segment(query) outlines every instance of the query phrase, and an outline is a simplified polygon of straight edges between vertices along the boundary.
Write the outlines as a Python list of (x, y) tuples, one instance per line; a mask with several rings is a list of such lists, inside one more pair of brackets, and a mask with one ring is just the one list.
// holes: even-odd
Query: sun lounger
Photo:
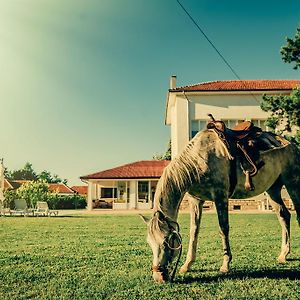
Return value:
[(34, 210), (29, 208), (28, 207), (25, 199), (15, 199), (14, 202), (15, 207), (14, 210), (11, 210), (11, 214), (14, 215), (21, 215), (25, 216), (34, 215)]
[(56, 216), (58, 215), (58, 211), (56, 210), (50, 210), (47, 202), (43, 201), (38, 201), (34, 213), (37, 216)]

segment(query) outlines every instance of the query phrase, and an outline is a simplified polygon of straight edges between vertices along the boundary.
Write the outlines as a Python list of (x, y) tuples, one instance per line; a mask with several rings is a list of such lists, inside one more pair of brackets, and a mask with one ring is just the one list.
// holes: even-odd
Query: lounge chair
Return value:
[(50, 210), (47, 202), (43, 201), (38, 201), (34, 213), (37, 216), (41, 216), (39, 215), (46, 216), (56, 216), (58, 215), (58, 211), (56, 210)]
[(15, 199), (14, 202), (15, 207), (14, 210), (11, 210), (11, 214), (14, 215), (21, 215), (25, 216), (34, 215), (34, 210), (29, 208), (28, 207), (25, 199)]

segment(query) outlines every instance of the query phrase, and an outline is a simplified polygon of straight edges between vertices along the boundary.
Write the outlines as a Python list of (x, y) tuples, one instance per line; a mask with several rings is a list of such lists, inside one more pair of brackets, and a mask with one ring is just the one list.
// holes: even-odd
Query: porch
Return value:
[(146, 179), (116, 180), (108, 180), (102, 179), (100, 180), (94, 180), (88, 182), (88, 209), (91, 210), (100, 208), (105, 209), (123, 210), (124, 209), (149, 209), (153, 208), (154, 196), (158, 180), (150, 179)]

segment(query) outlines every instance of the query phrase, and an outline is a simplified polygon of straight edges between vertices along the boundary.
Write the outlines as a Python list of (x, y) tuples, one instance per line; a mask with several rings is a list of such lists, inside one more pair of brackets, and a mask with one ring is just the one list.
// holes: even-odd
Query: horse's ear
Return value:
[(150, 218), (142, 215), (143, 214), (139, 214), (139, 215), (145, 224), (148, 225), (148, 224), (150, 220)]

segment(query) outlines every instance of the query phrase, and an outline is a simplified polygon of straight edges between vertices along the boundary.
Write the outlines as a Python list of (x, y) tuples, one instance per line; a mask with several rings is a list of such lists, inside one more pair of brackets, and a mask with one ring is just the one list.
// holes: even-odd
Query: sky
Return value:
[[(29, 161), (37, 172), (46, 170), (68, 180), (69, 185), (81, 184), (80, 176), (140, 160), (149, 160), (156, 154), (164, 154), (170, 137), (170, 128), (164, 124), (165, 108), (170, 75), (177, 75), (177, 85), (184, 85), (216, 80), (236, 79), (228, 68), (188, 18), (175, 0), (0, 0), (0, 157), (4, 157), (4, 165), (10, 170), (20, 169)], [(179, 0), (186, 8), (242, 79), (300, 79), (300, 73), (281, 61), (280, 49), (285, 43), (285, 37), (293, 37), (300, 22), (300, 1), (296, 0), (285, 2), (277, 0), (270, 1), (210, 0)]]

